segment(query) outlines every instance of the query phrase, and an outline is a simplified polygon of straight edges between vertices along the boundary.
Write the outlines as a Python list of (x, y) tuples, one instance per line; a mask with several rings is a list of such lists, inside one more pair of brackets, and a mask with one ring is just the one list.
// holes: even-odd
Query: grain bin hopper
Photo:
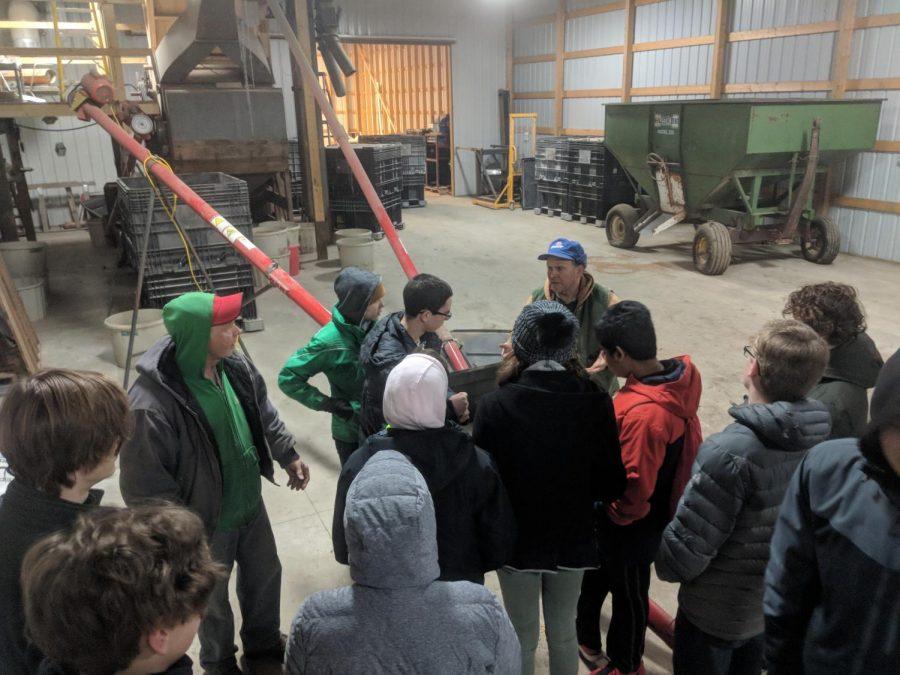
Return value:
[(693, 254), (695, 267), (704, 274), (722, 274), (730, 262), (733, 244), (754, 243), (790, 244), (799, 239), (802, 255), (811, 262), (827, 264), (835, 259), (840, 246), (838, 227), (820, 210), (829, 167), (854, 152), (871, 150), (875, 144), (881, 100), (765, 100), (679, 101), (606, 105), (606, 145), (639, 187), (635, 206), (620, 203), (607, 214), (607, 237), (611, 245), (622, 248), (633, 248), (644, 229), (658, 233), (680, 222), (694, 224)]

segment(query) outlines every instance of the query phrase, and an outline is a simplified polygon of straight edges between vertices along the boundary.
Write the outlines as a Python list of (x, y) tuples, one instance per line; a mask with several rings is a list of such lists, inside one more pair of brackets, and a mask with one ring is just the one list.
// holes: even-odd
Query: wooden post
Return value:
[(622, 102), (629, 102), (631, 98), (633, 67), (633, 58), (634, 54), (633, 50), (636, 6), (636, 0), (625, 0), (625, 12), (626, 16), (625, 29), (623, 59), (622, 94)]
[(728, 16), (729, 8), (727, 0), (716, 0), (716, 7), (715, 40), (713, 48), (713, 58), (709, 86), (709, 98), (714, 99), (720, 99), (723, 95), (725, 75), (725, 58), (728, 39)]
[(22, 157), (20, 143), (20, 130), (13, 119), (6, 119), (6, 130), (10, 155), (12, 180), (11, 185), (14, 189), (14, 197), (17, 209), (24, 228), (27, 240), (36, 242), (36, 235), (32, 213), (32, 204), (29, 193)]
[(7, 242), (14, 242), (18, 240), (18, 234), (14, 211), (14, 205), (10, 188), (7, 176), (6, 162), (3, 156), (2, 147), (0, 147), (0, 241)]
[[(333, 237), (327, 217), (327, 179), (324, 173), (325, 161), (322, 134), (322, 114), (311, 93), (306, 92), (300, 70), (292, 58), (291, 63), (296, 118), (301, 160), (304, 165), (304, 207), (315, 224), (318, 260), (322, 260), (328, 257), (327, 247)], [(296, 32), (305, 54), (312, 64), (316, 63), (312, 32), (310, 28), (310, 9), (307, 0), (293, 0), (287, 3), (287, 16)]]
[(507, 13), (506, 38), (506, 88), (510, 95), (510, 100), (512, 100), (514, 73), (513, 61), (514, 53), (514, 30), (512, 20), (512, 14), (510, 9)]
[(836, 99), (844, 98), (847, 85), (848, 68), (852, 49), (852, 42), (856, 12), (857, 0), (841, 0), (838, 32), (832, 65), (831, 76), (832, 86), (830, 97)]
[(564, 69), (566, 13), (566, 0), (558, 0), (555, 22), (555, 60), (554, 119), (555, 135), (562, 135), (564, 104)]
[[(116, 26), (115, 5), (104, 3), (100, 7), (101, 11), (103, 39), (104, 47), (116, 53), (119, 49), (118, 34)], [(113, 81), (117, 100), (122, 101), (127, 100), (121, 56), (111, 54), (109, 58), (110, 71), (109, 76)]]

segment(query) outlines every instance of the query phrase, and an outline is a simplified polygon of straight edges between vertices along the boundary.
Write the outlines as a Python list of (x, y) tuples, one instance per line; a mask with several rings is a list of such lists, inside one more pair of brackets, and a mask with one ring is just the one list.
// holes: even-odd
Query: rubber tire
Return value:
[[(694, 264), (695, 268), (703, 274), (713, 276), (724, 274), (730, 263), (732, 254), (732, 241), (727, 227), (717, 221), (709, 221), (702, 224), (697, 228), (692, 247)], [(704, 256), (700, 249), (704, 245), (708, 252)]]
[[(637, 209), (623, 202), (611, 208), (606, 216), (605, 230), (608, 242), (612, 247), (627, 249), (634, 248), (641, 234), (633, 229), (640, 215)], [(621, 221), (621, 227), (613, 227), (612, 225), (617, 219)]]
[(818, 216), (809, 224), (810, 230), (817, 229), (820, 238), (824, 236), (824, 244), (814, 251), (808, 248), (808, 243), (801, 234), (801, 253), (807, 261), (822, 265), (831, 264), (838, 255), (840, 248), (840, 233), (836, 225), (830, 218), (823, 216)]

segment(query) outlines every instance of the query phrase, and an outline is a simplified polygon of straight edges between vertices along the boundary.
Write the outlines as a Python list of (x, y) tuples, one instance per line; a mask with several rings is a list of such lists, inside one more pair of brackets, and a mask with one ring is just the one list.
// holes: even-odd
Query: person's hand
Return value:
[(602, 351), (601, 351), (597, 358), (592, 365), (586, 368), (586, 372), (592, 375), (603, 371), (607, 369), (607, 364), (606, 359)]
[(512, 345), (511, 338), (507, 338), (505, 342), (499, 345), (501, 359), (505, 360), (512, 357), (513, 353), (513, 349)]
[(299, 458), (284, 468), (288, 475), (288, 485), (291, 490), (303, 490), (307, 487), (310, 476), (308, 466), (299, 459)]
[(460, 392), (452, 395), (449, 399), (460, 423), (466, 423), (469, 418), (469, 409), (468, 396), (467, 392)]
[(447, 329), (446, 325), (442, 325), (435, 332), (436, 336), (442, 341), (440, 342), (445, 342), (453, 340), (453, 336), (451, 332)]
[(355, 413), (350, 403), (344, 400), (332, 398), (328, 404), (327, 407), (328, 412), (333, 413), (343, 420), (348, 421), (352, 419)]

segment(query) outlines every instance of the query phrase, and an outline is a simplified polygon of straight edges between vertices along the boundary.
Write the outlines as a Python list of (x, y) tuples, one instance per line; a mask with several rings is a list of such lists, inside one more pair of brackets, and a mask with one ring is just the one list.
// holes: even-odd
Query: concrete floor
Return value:
[[(493, 211), (472, 206), (468, 199), (431, 198), (427, 208), (406, 210), (402, 238), (420, 269), (444, 277), (455, 288), (452, 328), (510, 328), (531, 289), (543, 284), (544, 264), (536, 260), (551, 239), (562, 235), (580, 240), (590, 256), (590, 271), (620, 296), (645, 302), (655, 316), (661, 356), (690, 354), (703, 374), (705, 388), (700, 411), (704, 434), (715, 433), (728, 423), (728, 402), (741, 400), (742, 345), (767, 320), (779, 317), (788, 292), (805, 283), (836, 279), (856, 286), (867, 309), (870, 333), (885, 357), (900, 346), (897, 291), (900, 286), (900, 265), (843, 255), (831, 266), (810, 265), (790, 249), (738, 248), (736, 260), (723, 277), (707, 277), (693, 271), (690, 255), (691, 229), (677, 227), (655, 238), (644, 236), (633, 252), (608, 247), (603, 229), (520, 211)], [(313, 335), (318, 326), (284, 297), (271, 290), (258, 302), (266, 331), (245, 335), (246, 346), (270, 387), (271, 398), (297, 439), (299, 449), (311, 468), (312, 481), (304, 493), (291, 493), (286, 487), (264, 486), (265, 499), (277, 538), (284, 571), (282, 602), (283, 630), (287, 630), (298, 605), (312, 592), (349, 583), (347, 570), (333, 561), (330, 534), (338, 461), (330, 438), (329, 415), (311, 412), (283, 396), (275, 384), (278, 371), (287, 358)], [(120, 381), (124, 372), (115, 366), (103, 319), (115, 311), (129, 309), (135, 276), (130, 271), (117, 269), (114, 251), (91, 248), (86, 231), (50, 235), (50, 303), (48, 317), (37, 324), (44, 365), (98, 370)], [(399, 310), (404, 279), (386, 241), (376, 246), (376, 268), (388, 287), (387, 310)], [(326, 305), (333, 303), (332, 283), (339, 269), (336, 259), (304, 267), (298, 280)], [(671, 670), (670, 652), (649, 633), (645, 661), (648, 673), (665, 673)], [(677, 587), (654, 579), (650, 595), (674, 615)], [(115, 477), (104, 484), (107, 504), (122, 503)], [(546, 648), (540, 647), (539, 672), (547, 672)], [(487, 586), (499, 593), (496, 577), (491, 574)], [(196, 641), (190, 654), (197, 655)]]

